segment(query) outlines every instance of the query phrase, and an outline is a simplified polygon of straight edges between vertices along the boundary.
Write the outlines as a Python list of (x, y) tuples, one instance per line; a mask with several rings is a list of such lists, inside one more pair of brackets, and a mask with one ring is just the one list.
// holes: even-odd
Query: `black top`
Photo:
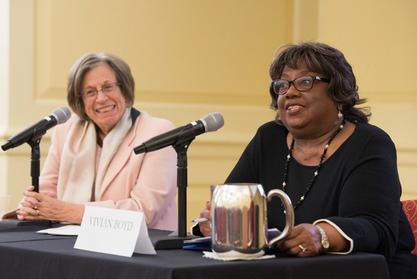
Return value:
[[(319, 174), (310, 191), (303, 202), (295, 211), (295, 224), (310, 223), (323, 218), (327, 219), (339, 226), (347, 236), (353, 240), (353, 251), (362, 251), (379, 253), (385, 255), (389, 264), (400, 254), (409, 255), (414, 246), (414, 239), (409, 225), (400, 203), (401, 188), (397, 168), (395, 147), (389, 136), (382, 130), (369, 124), (357, 124), (353, 133), (335, 152), (329, 159), (324, 162)], [(286, 128), (274, 122), (269, 122), (260, 127), (229, 176), (225, 182), (249, 182), (262, 184), (266, 193), (270, 190), (275, 188), (282, 189), (284, 170), (286, 157), (289, 152), (286, 141), (288, 132)], [(300, 165), (293, 157), (290, 162), (286, 190), (294, 205), (304, 193), (316, 167)], [(279, 199), (274, 199), (268, 206), (268, 219), (269, 227), (283, 228), (285, 221), (280, 204)]]

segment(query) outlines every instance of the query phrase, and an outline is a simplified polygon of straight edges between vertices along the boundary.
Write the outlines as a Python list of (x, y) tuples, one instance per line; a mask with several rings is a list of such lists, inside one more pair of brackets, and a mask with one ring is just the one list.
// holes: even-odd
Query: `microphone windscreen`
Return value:
[(57, 109), (51, 114), (54, 115), (57, 120), (57, 123), (60, 124), (65, 122), (70, 118), (71, 114), (70, 110), (66, 107), (62, 107)]
[(205, 131), (208, 132), (215, 131), (222, 127), (224, 124), (224, 120), (222, 115), (218, 112), (212, 112), (207, 115), (201, 118), (200, 121), (202, 121), (205, 127)]

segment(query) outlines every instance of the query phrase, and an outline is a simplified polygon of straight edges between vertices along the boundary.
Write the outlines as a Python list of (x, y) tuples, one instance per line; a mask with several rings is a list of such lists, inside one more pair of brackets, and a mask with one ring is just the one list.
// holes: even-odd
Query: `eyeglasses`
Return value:
[(313, 87), (314, 81), (320, 81), (328, 83), (330, 82), (330, 79), (317, 76), (303, 76), (296, 79), (292, 80), (277, 79), (272, 81), (271, 86), (272, 91), (277, 95), (282, 95), (286, 94), (291, 85), (291, 84), (299, 91), (304, 92), (309, 90)]
[(111, 83), (106, 83), (102, 85), (101, 89), (98, 89), (94, 87), (89, 87), (85, 89), (83, 89), (81, 93), (83, 97), (87, 98), (88, 99), (92, 99), (96, 97), (97, 97), (99, 91), (106, 95), (111, 93), (115, 91), (116, 89), (120, 84), (117, 82), (113, 82)]

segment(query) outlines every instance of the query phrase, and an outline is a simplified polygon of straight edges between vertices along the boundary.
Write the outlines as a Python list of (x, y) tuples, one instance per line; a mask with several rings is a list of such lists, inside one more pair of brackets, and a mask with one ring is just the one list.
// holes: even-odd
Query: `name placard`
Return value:
[(134, 252), (144, 254), (157, 254), (149, 237), (144, 215), (143, 212), (106, 208), (100, 207), (86, 206), (83, 217), (79, 234), (76, 241), (74, 248), (79, 249), (110, 254), (131, 257)]

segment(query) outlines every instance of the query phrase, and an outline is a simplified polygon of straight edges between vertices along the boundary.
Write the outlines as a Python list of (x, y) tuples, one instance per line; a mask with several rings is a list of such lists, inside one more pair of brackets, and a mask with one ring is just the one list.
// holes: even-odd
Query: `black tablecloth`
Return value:
[(129, 278), (191, 279), (202, 278), (231, 279), (260, 278), (264, 279), (291, 278), (318, 278), (322, 279), (331, 278), (368, 278), (389, 279), (384, 256), (374, 254), (362, 253), (356, 253), (349, 255), (325, 255), (308, 258), (300, 258), (280, 256), (274, 259), (249, 261), (223, 262), (202, 258), (202, 252), (177, 249), (173, 250), (158, 250), (156, 255), (147, 255), (135, 254), (130, 258), (86, 251), (73, 248), (76, 238), (72, 237), (41, 235), (35, 233), (35, 229), (23, 228), (2, 230), (0, 225), (0, 278), (63, 278), (98, 278), (102, 279)]

